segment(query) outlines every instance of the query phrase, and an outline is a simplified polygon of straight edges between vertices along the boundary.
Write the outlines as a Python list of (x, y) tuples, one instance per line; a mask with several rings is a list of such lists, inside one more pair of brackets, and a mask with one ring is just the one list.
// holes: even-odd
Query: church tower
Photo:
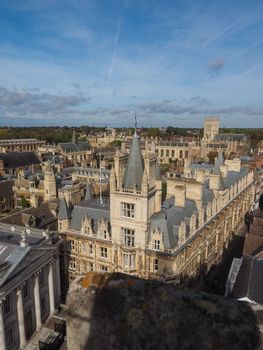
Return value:
[(203, 140), (206, 141), (210, 142), (214, 141), (215, 137), (215, 136), (219, 134), (219, 119), (215, 117), (210, 117), (205, 119), (204, 128), (204, 136)]
[(52, 166), (49, 162), (46, 166), (45, 164), (44, 173), (44, 200), (47, 201), (51, 199), (57, 198), (57, 192), (56, 181), (54, 171)]
[(143, 158), (140, 147), (139, 137), (135, 131), (132, 141), (130, 152), (128, 156), (124, 152), (118, 151), (115, 157), (114, 167), (112, 168), (110, 180), (110, 211), (111, 219), (112, 239), (115, 249), (114, 261), (115, 271), (122, 271), (136, 274), (136, 270), (144, 271), (145, 267), (144, 250), (146, 249), (150, 216), (161, 210), (162, 183), (160, 174), (160, 170), (157, 164), (157, 160), (155, 155), (146, 150)]

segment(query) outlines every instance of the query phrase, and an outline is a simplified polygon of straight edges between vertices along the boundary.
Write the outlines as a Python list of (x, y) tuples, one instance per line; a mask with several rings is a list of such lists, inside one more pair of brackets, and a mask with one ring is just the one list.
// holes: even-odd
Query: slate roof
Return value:
[(126, 189), (134, 189), (135, 186), (137, 190), (141, 190), (142, 178), (143, 177), (144, 165), (143, 158), (141, 152), (138, 135), (137, 135), (135, 131), (133, 138), (127, 164), (125, 170), (123, 178), (123, 187)]
[(84, 200), (87, 201), (91, 199), (92, 199), (92, 192), (89, 185), (87, 185), (86, 192), (85, 191), (85, 196)]
[(29, 270), (30, 268), (34, 268), (34, 264), (45, 254), (50, 254), (51, 250), (57, 250), (57, 247), (50, 244), (51, 243), (46, 243), (46, 238), (41, 236), (28, 235), (28, 239), (30, 245), (25, 247), (20, 246), (20, 242), (22, 238), (20, 234), (5, 230), (4, 231), (1, 227), (0, 232), (0, 288), (8, 281), (12, 278), (20, 274), (24, 270)]
[(9, 169), (14, 168), (18, 168), (27, 166), (40, 164), (41, 162), (39, 158), (35, 152), (11, 152), (7, 153), (0, 153), (0, 161), (3, 161), (4, 165), (4, 168)]
[(232, 186), (234, 184), (240, 179), (243, 178), (248, 172), (250, 170), (244, 167), (241, 167), (241, 168), (240, 172), (228, 171), (228, 175), (227, 178), (224, 178), (224, 183), (226, 188), (228, 188)]
[(248, 297), (247, 298), (257, 303), (263, 304), (263, 292), (262, 294), (263, 286), (263, 259), (258, 259), (254, 257), (248, 256), (243, 256), (241, 265), (234, 284), (231, 295), (237, 299)]
[(57, 219), (60, 220), (70, 219), (70, 211), (68, 207), (67, 203), (64, 197), (60, 199), (60, 205)]
[(55, 230), (57, 229), (57, 220), (56, 218), (51, 211), (49, 206), (49, 202), (45, 202), (38, 207), (36, 208), (29, 208), (15, 213), (1, 219), (0, 222), (7, 223), (5, 224), (24, 226), (24, 219), (25, 215), (23, 217), (23, 214), (30, 214), (32, 216), (36, 218), (36, 228), (40, 228), (39, 229), (43, 228), (49, 224), (53, 223), (52, 225), (52, 229)]
[(219, 163), (217, 160), (214, 169), (213, 167), (212, 174), (219, 176), (219, 190), (224, 190), (225, 188), (224, 179), (223, 179), (219, 164)]
[(247, 141), (247, 137), (243, 134), (235, 134), (222, 133), (215, 135), (214, 141), (232, 141), (245, 142)]
[(108, 220), (110, 220), (110, 213), (109, 206), (107, 203), (103, 208), (98, 205), (96, 200), (92, 200), (88, 202), (87, 202), (86, 206), (82, 204), (81, 206), (79, 205), (75, 205), (71, 214), (71, 218), (70, 229), (73, 229), (79, 231), (81, 230), (82, 219), (87, 215), (92, 218), (94, 225), (94, 231), (96, 232), (98, 228), (98, 224), (99, 220), (103, 217)]
[(164, 247), (167, 249), (171, 249), (175, 247), (178, 241), (178, 228), (182, 221), (186, 218), (191, 218), (193, 213), (197, 212), (197, 207), (195, 201), (190, 200), (186, 199), (185, 208), (174, 206), (174, 197), (172, 197), (166, 200), (165, 200), (163, 204), (163, 208), (160, 212), (153, 215), (150, 220), (150, 230), (158, 228), (163, 232), (164, 236)]
[(63, 152), (67, 153), (74, 152), (78, 152), (87, 151), (91, 150), (91, 146), (89, 142), (87, 141), (83, 141), (74, 143), (76, 142), (59, 143), (59, 145), (61, 148)]

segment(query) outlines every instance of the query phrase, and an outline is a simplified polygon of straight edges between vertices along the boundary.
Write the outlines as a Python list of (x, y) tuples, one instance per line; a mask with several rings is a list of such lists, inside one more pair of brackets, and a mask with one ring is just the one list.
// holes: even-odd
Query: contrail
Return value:
[(246, 20), (257, 11), (259, 11), (260, 7), (261, 9), (263, 5), (261, 4), (253, 9), (253, 10), (237, 19), (235, 22), (226, 27), (221, 31), (217, 33), (214, 37), (210, 38), (203, 46), (203, 48), (205, 48), (223, 36), (224, 36), (224, 34), (231, 31), (231, 30), (239, 27), (240, 28), (236, 30), (238, 31), (247, 26), (248, 24), (249, 23), (243, 21)]
[(122, 18), (120, 18), (117, 23), (116, 31), (114, 37), (114, 45), (113, 50), (111, 63), (109, 67), (108, 74), (108, 84), (110, 85), (111, 83), (113, 71), (115, 65), (116, 57), (117, 48), (119, 40), (120, 33), (122, 22)]

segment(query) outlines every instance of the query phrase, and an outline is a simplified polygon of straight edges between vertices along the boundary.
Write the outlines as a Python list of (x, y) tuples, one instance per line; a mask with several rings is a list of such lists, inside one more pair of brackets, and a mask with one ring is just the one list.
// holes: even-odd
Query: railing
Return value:
[(43, 237), (45, 233), (45, 230), (35, 229), (37, 228), (26, 228), (23, 226), (14, 225), (2, 223), (0, 223), (0, 230), (6, 231), (10, 231), (16, 233), (22, 233), (23, 230), (27, 230), (25, 231), (29, 234), (35, 235), (41, 237)]
[(56, 350), (60, 348), (64, 341), (64, 337), (66, 336), (66, 322), (62, 320), (58, 322), (55, 322), (54, 325), (54, 332), (53, 332), (43, 341), (39, 341), (39, 349), (42, 350)]
[(39, 349), (42, 350), (56, 350), (60, 348), (64, 341), (64, 337), (63, 334), (56, 334), (52, 332), (46, 339), (45, 341), (39, 341)]

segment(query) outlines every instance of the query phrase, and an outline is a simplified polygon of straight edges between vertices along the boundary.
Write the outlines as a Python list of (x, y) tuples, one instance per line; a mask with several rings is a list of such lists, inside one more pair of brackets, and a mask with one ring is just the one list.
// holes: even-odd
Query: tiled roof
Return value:
[(24, 226), (24, 219), (25, 215), (22, 214), (26, 214), (32, 216), (36, 218), (36, 228), (43, 228), (47, 225), (51, 223), (53, 223), (52, 229), (56, 230), (57, 224), (57, 220), (56, 218), (51, 211), (49, 207), (49, 202), (45, 202), (38, 207), (36, 208), (29, 208), (15, 213), (0, 220), (1, 222), (12, 225), (17, 225)]
[(91, 149), (91, 146), (89, 142), (87, 141), (83, 142), (76, 142), (59, 143), (60, 148), (61, 146), (62, 151), (67, 153), (68, 152), (78, 152), (87, 151)]
[(70, 211), (68, 207), (67, 203), (64, 197), (60, 199), (60, 205), (58, 215), (58, 220), (62, 220), (69, 219), (70, 217)]

